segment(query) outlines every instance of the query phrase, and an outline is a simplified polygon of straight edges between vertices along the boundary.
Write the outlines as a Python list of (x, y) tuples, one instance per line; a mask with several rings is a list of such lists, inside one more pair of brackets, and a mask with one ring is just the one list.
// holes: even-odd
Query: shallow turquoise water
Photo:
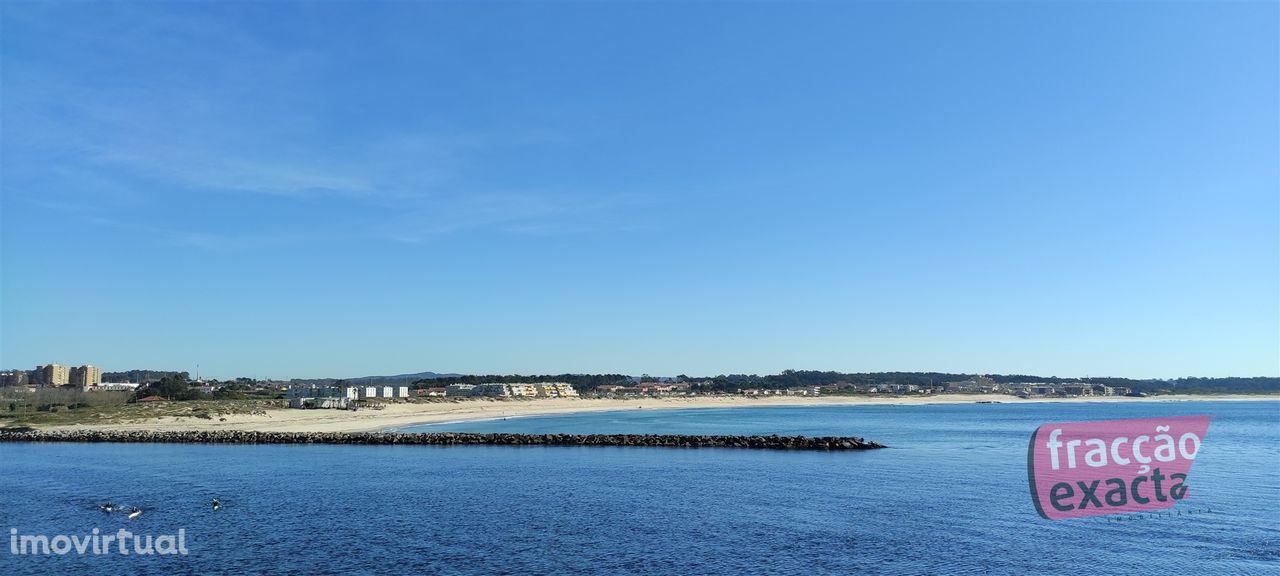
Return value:
[[(414, 429), (519, 432), (861, 435), (889, 445), (891, 449), (854, 453), (802, 453), (715, 449), (451, 447), (106, 445), (0, 445), (0, 528), (35, 534), (113, 532), (121, 527), (154, 535), (186, 530), (189, 556), (18, 556), (0, 551), (0, 574), (239, 574), (243, 573), (472, 574), (487, 573), (726, 574), (730, 573), (1055, 574), (1271, 574), (1280, 571), (1280, 407), (1276, 402), (786, 407), (665, 411), (642, 410), (462, 423)], [(1215, 417), (1190, 478), (1191, 497), (1169, 513), (1050, 522), (1037, 517), (1026, 488), (1026, 445), (1033, 430), (1044, 422), (1207, 413)], [(94, 504), (107, 499), (146, 510), (136, 522), (97, 511)], [(206, 505), (215, 496), (226, 505), (216, 513)]]

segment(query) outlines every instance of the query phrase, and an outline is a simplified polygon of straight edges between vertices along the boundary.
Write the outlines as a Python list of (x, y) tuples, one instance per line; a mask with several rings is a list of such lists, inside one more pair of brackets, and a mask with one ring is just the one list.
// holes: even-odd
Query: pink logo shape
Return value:
[(1188, 497), (1187, 477), (1208, 429), (1209, 415), (1043, 424), (1033, 434), (1028, 450), (1028, 480), (1032, 499), (1041, 517), (1053, 520), (1119, 513), (1166, 509)]

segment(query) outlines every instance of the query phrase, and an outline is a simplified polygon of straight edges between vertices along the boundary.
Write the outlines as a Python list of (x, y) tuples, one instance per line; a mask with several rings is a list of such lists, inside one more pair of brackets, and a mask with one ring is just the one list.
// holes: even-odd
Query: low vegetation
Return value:
[(258, 414), (287, 406), (283, 401), (272, 399), (235, 399), (146, 402), (132, 402), (133, 394), (128, 392), (86, 392), (74, 389), (58, 388), (38, 389), (34, 392), (18, 388), (0, 388), (0, 426), (9, 427), (85, 424), (114, 424), (143, 421), (159, 417), (184, 417), (213, 420), (234, 414)]

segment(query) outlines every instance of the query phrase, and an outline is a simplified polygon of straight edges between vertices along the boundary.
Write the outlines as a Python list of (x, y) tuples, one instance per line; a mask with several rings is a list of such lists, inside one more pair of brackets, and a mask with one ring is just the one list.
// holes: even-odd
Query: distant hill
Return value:
[(410, 383), (416, 380), (423, 379), (431, 379), (457, 377), (462, 374), (429, 372), (424, 372), (386, 376), (370, 376), (348, 380), (354, 382), (370, 382), (376, 384), (404, 382)]
[[(462, 374), (429, 372), (424, 372), (393, 375), (365, 376), (366, 377), (340, 379), (352, 383), (377, 385), (388, 384), (408, 384), (417, 380), (460, 377)], [(302, 384), (329, 384), (338, 380), (334, 378), (322, 378), (320, 379), (292, 379), (291, 382)]]

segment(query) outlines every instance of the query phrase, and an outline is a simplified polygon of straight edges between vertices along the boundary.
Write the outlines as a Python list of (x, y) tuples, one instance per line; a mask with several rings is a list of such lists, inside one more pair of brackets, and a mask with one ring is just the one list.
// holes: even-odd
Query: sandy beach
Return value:
[(1280, 395), (1182, 395), (1147, 398), (1105, 397), (1022, 399), (1005, 395), (944, 395), (922, 397), (768, 397), (712, 396), (628, 399), (573, 398), (517, 400), (461, 400), (449, 402), (390, 404), (382, 410), (304, 410), (280, 409), (254, 415), (237, 414), (214, 420), (191, 417), (165, 417), (138, 422), (50, 427), (56, 429), (144, 430), (169, 431), (205, 430), (251, 430), (285, 432), (347, 432), (388, 430), (421, 424), (602, 411), (783, 406), (882, 405), (908, 405), (995, 402), (1011, 404), (1046, 402), (1165, 402), (1241, 400), (1280, 400)]

